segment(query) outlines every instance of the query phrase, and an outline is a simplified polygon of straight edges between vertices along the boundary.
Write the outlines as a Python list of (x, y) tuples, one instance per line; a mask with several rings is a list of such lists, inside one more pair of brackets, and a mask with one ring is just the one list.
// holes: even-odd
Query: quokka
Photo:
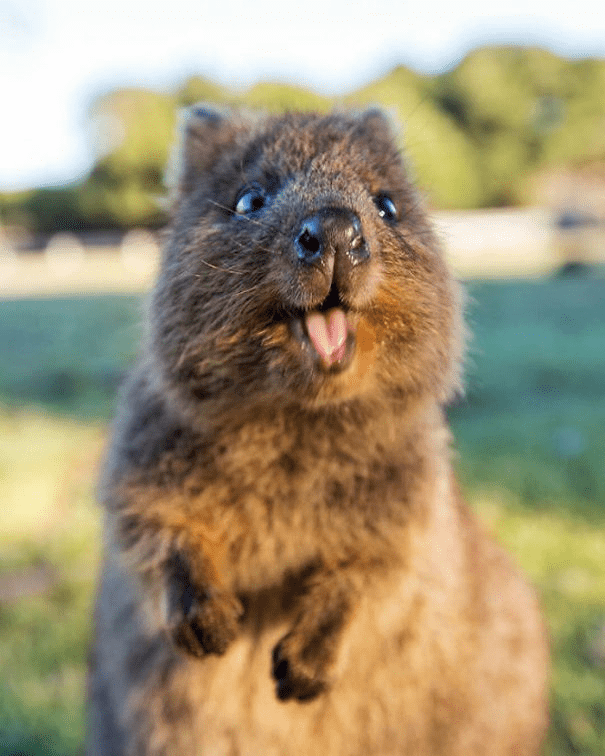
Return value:
[(452, 471), (449, 433), (442, 406), (459, 390), (464, 331), (460, 296), (384, 116), (378, 111), (260, 117), (197, 105), (188, 113), (175, 170), (171, 215), (159, 277), (149, 304), (146, 341), (122, 395), (100, 488), (105, 512), (105, 551), (96, 608), (88, 694), (88, 756), (404, 756), (536, 756), (546, 725), (548, 651), (535, 594), (499, 547), (483, 532), (461, 497)]

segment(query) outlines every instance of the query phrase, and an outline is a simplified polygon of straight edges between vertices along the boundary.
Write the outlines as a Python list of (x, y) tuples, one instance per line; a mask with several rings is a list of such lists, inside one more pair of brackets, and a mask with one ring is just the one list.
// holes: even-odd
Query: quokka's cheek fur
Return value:
[(471, 756), (538, 756), (547, 722), (547, 641), (535, 594), (504, 553), (481, 529), (459, 493), (450, 462), (450, 436), (442, 405), (457, 390), (464, 333), (459, 290), (450, 275), (392, 137), (387, 119), (377, 111), (256, 117), (199, 104), (186, 118), (174, 173), (173, 211), (160, 274), (148, 309), (149, 336), (123, 390), (99, 488), (105, 512), (104, 559), (99, 584), (88, 678), (88, 756), (236, 756), (245, 754)]

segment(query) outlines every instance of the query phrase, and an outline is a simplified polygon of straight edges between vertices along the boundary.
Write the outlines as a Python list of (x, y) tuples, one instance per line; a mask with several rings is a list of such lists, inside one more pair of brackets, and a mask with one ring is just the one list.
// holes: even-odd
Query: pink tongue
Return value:
[(346, 316), (342, 309), (333, 309), (326, 313), (314, 311), (305, 316), (305, 321), (308, 334), (314, 347), (320, 356), (329, 366), (344, 358), (348, 330)]

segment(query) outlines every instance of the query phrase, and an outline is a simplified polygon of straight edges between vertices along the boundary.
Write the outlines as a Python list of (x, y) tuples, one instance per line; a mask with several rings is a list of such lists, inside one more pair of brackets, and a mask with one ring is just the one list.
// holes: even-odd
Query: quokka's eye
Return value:
[(263, 188), (259, 186), (248, 187), (242, 191), (237, 200), (235, 205), (234, 212), (239, 215), (247, 215), (255, 212), (263, 208), (266, 203), (266, 194)]
[(388, 222), (392, 222), (396, 221), (398, 216), (397, 209), (391, 197), (386, 194), (380, 194), (374, 197), (374, 202), (382, 219)]

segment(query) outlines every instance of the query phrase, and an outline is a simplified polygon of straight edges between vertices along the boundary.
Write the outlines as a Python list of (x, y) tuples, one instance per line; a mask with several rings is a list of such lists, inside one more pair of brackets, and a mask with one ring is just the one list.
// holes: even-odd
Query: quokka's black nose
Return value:
[(326, 255), (337, 255), (346, 254), (353, 264), (366, 260), (369, 256), (369, 251), (365, 242), (360, 219), (354, 212), (345, 208), (333, 207), (326, 207), (303, 220), (295, 236), (295, 246), (298, 259), (302, 262), (308, 264), (320, 264)]

